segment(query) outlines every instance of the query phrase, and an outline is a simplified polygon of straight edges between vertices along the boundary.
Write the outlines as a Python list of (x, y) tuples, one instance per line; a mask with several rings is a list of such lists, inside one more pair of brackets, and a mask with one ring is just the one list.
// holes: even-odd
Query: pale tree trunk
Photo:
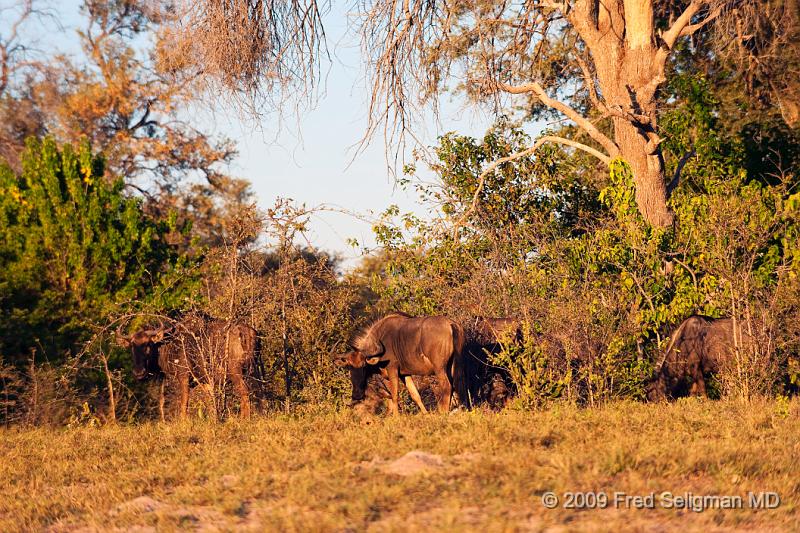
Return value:
[(107, 415), (109, 424), (116, 424), (116, 401), (113, 382), (113, 376), (109, 369), (107, 356), (101, 350), (100, 356), (103, 366), (104, 373), (107, 381), (108, 398), (109, 402)]
[(667, 205), (668, 196), (664, 161), (657, 132), (657, 88), (665, 81), (664, 66), (666, 57), (655, 42), (652, 0), (601, 0), (599, 4), (587, 3), (582, 20), (574, 25), (586, 44), (594, 64), (599, 88), (602, 95), (601, 109), (613, 117), (614, 139), (620, 156), (630, 165), (634, 179), (637, 206), (644, 219), (654, 226), (665, 227), (673, 225), (674, 215)]
[(642, 118), (639, 125), (620, 117), (614, 118), (615, 140), (623, 157), (631, 167), (635, 179), (637, 205), (644, 218), (653, 225), (664, 227), (673, 225), (674, 217), (667, 205), (667, 188), (663, 155), (659, 145), (660, 141), (656, 133), (657, 121), (657, 111), (656, 92), (659, 85), (665, 81), (664, 63), (659, 61), (654, 40), (653, 0), (624, 0), (625, 30), (620, 76), (614, 93), (620, 101), (613, 103), (630, 109)]
[(630, 165), (634, 178), (637, 207), (644, 219), (654, 226), (667, 227), (673, 225), (674, 215), (667, 205), (667, 191), (663, 156), (659, 147), (654, 153), (649, 154), (647, 146), (648, 140), (639, 133), (636, 127), (623, 119), (614, 119), (615, 131), (615, 140), (619, 147), (622, 158)]

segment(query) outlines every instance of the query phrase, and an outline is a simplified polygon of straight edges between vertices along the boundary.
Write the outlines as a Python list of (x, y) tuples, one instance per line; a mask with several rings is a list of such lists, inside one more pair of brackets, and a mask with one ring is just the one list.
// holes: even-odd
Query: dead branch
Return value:
[(197, 1), (183, 0), (168, 33), (167, 46), (173, 50), (166, 52), (173, 63), (184, 64), (188, 55), (196, 65), (202, 65), (202, 76), (210, 85), (225, 88), (232, 97), (243, 96), (253, 103), (266, 101), (275, 104), (285, 97), (313, 99), (314, 90), (321, 75), (321, 59), (328, 56), (325, 31), (322, 24), (322, 16), (328, 5), (312, 0), (282, 2), (271, 0), (235, 0), (231, 1), (207, 0)]
[(615, 157), (619, 155), (619, 148), (616, 143), (604, 134), (588, 119), (567, 105), (549, 96), (539, 84), (535, 82), (516, 86), (512, 86), (504, 83), (496, 83), (498, 89), (511, 94), (518, 94), (533, 93), (544, 104), (553, 109), (557, 110), (565, 115), (588, 134), (597, 142), (605, 148), (611, 158)]
[(485, 185), (486, 177), (500, 165), (531, 155), (537, 151), (541, 146), (548, 142), (566, 145), (586, 152), (596, 157), (606, 164), (609, 164), (612, 158), (596, 149), (573, 140), (555, 136), (546, 135), (538, 138), (532, 146), (524, 150), (496, 160), (489, 164), (479, 175), (478, 184), (469, 207), (459, 218), (454, 226), (454, 234), (464, 221), (477, 207), (481, 193)]
[(684, 154), (681, 159), (680, 159), (675, 172), (673, 178), (667, 186), (667, 196), (669, 197), (677, 186), (678, 186), (683, 169), (687, 163), (696, 153), (694, 149), (692, 149)]

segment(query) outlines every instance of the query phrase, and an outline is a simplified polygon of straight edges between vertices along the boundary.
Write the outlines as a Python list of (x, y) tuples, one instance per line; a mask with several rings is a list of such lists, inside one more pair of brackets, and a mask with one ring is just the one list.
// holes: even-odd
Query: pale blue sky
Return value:
[[(332, 9), (324, 18), (332, 58), (323, 87), (324, 92), (316, 107), (302, 114), (296, 122), (289, 111), (279, 127), (276, 114), (267, 113), (259, 123), (223, 107), (195, 115), (201, 127), (236, 140), (240, 154), (230, 169), (232, 174), (250, 180), (261, 208), (271, 206), (278, 197), (291, 198), (310, 207), (325, 204), (367, 216), (376, 215), (392, 204), (398, 204), (402, 210), (425, 214), (413, 191), (406, 192), (396, 187), (386, 163), (384, 141), (379, 137), (353, 159), (353, 150), (366, 131), (368, 94), (363, 81), (361, 52), (357, 38), (347, 33), (348, 17), (345, 7), (352, 2), (334, 2)], [(347, 239), (354, 238), (363, 246), (373, 247), (374, 241), (369, 223), (343, 214), (324, 212), (314, 216), (308, 238), (315, 246), (340, 253), (351, 266), (361, 253), (346, 244)], [(458, 96), (445, 95), (442, 100), (442, 112), (439, 123), (431, 116), (421, 117), (421, 126), (415, 132), (425, 145), (434, 145), (439, 134), (452, 131), (480, 137), (493, 122), (493, 117), (465, 106)], [(74, 30), (85, 23), (79, 15), (80, 0), (52, 4), (58, 13), (64, 32), (46, 31), (42, 34), (42, 27), (30, 28), (32, 33), (40, 35), (41, 48), (46, 51), (78, 52)]]
[[(380, 137), (373, 140), (366, 150), (352, 159), (354, 147), (366, 132), (368, 95), (363, 81), (359, 43), (355, 37), (346, 35), (347, 15), (341, 8), (341, 1), (325, 19), (332, 59), (325, 86), (325, 93), (314, 110), (302, 114), (298, 127), (289, 120), (277, 131), (269, 116), (260, 124), (264, 131), (257, 131), (248, 121), (224, 120), (217, 113), (216, 122), (218, 129), (237, 141), (240, 149), (240, 156), (233, 168), (234, 173), (251, 181), (260, 204), (265, 207), (271, 205), (276, 197), (289, 197), (308, 205), (329, 204), (368, 215), (370, 211), (376, 215), (392, 204), (398, 204), (402, 211), (423, 212), (413, 191), (406, 192), (397, 187), (387, 168), (384, 141)], [(314, 216), (310, 238), (312, 243), (324, 249), (336, 251), (353, 260), (359, 254), (345, 243), (349, 237), (370, 248), (374, 243), (369, 223), (345, 215), (327, 212)], [(424, 117), (425, 130), (420, 134), (426, 145), (434, 144), (439, 134), (451, 131), (481, 136), (493, 121), (492, 117), (468, 110), (464, 112), (457, 99), (445, 96), (441, 124), (437, 125), (432, 116)]]

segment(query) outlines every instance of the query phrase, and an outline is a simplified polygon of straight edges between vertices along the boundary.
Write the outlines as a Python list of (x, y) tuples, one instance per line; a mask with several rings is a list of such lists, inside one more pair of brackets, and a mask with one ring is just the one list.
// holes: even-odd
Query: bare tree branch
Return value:
[(478, 184), (469, 207), (456, 222), (454, 226), (454, 234), (464, 221), (477, 207), (479, 199), (484, 187), (487, 176), (501, 165), (526, 157), (535, 153), (540, 147), (549, 142), (565, 145), (584, 151), (600, 159), (604, 164), (608, 165), (612, 158), (596, 149), (581, 143), (568, 139), (556, 136), (546, 135), (538, 138), (532, 146), (524, 150), (496, 160), (486, 166), (479, 176)]
[(288, 2), (272, 0), (240, 0), (230, 1), (208, 0), (179, 0), (176, 18), (165, 35), (164, 61), (178, 65), (189, 60), (202, 67), (202, 77), (213, 87), (222, 87), (234, 98), (243, 96), (253, 104), (253, 111), (261, 103), (268, 100), (276, 110), (285, 99), (313, 100), (317, 83), (321, 77), (321, 58), (327, 55), (326, 36), (322, 21), (323, 12), (327, 9), (329, 3), (315, 0), (295, 0)]
[(675, 43), (680, 36), (684, 28), (690, 24), (692, 18), (700, 9), (704, 2), (701, 0), (693, 0), (675, 21), (670, 28), (663, 33), (661, 37), (662, 41), (668, 49), (672, 49)]
[(18, 41), (20, 28), (34, 13), (33, 0), (24, 0), (14, 5), (19, 7), (20, 11), (17, 17), (11, 24), (8, 36), (4, 38), (0, 35), (0, 96), (7, 90), (12, 75), (20, 66), (16, 60), (16, 56), (23, 54), (27, 47)]
[(680, 159), (675, 172), (673, 178), (667, 186), (667, 192), (668, 198), (679, 184), (681, 174), (683, 169), (686, 164), (697, 152), (693, 149), (684, 154), (681, 159)]
[(689, 25), (683, 28), (683, 29), (678, 37), (689, 36), (693, 34), (720, 16), (723, 10), (724, 6), (720, 5), (715, 9), (704, 19), (698, 23)]
[(711, 4), (708, 0), (693, 0), (675, 21), (670, 28), (663, 33), (661, 38), (667, 49), (671, 50), (679, 38), (685, 36), (690, 36), (718, 17), (722, 13), (725, 3), (719, 5), (708, 14), (704, 19), (697, 23), (691, 24), (692, 19), (702, 8)]
[(517, 94), (534, 93), (543, 104), (564, 114), (578, 126), (582, 129), (594, 140), (604, 147), (611, 158), (616, 157), (619, 153), (619, 148), (614, 141), (605, 135), (593, 124), (586, 118), (569, 106), (549, 96), (539, 84), (535, 82), (517, 86), (513, 86), (503, 83), (496, 84), (499, 89), (512, 94)]
[(602, 112), (604, 116), (615, 114), (599, 97), (596, 84), (596, 78), (592, 73), (586, 60), (581, 55), (580, 51), (576, 51), (574, 58), (580, 69), (583, 77), (583, 82), (588, 92), (590, 100), (597, 109)]

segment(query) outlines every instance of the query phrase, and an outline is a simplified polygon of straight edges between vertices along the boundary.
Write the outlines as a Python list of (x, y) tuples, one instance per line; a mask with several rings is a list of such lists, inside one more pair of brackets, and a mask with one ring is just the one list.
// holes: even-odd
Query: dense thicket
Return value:
[(610, 174), (600, 172), (586, 159), (556, 148), (542, 149), (537, 156), (508, 161), (487, 174), (483, 188), (476, 194), (478, 177), (488, 165), (518, 151), (531, 141), (520, 129), (502, 121), (480, 141), (453, 133), (442, 138), (429, 165), (442, 181), (435, 185), (419, 184), (423, 197), (440, 208), (445, 225), (403, 216), (402, 226), (391, 222), (398, 213), (390, 209), (377, 234), (387, 249), (383, 275), (375, 278), (380, 305), (417, 314), (443, 313), (460, 317), (510, 315), (526, 318), (529, 336), (525, 347), (498, 356), (497, 363), (511, 369), (523, 401), (535, 403), (562, 396), (589, 403), (612, 397), (641, 397), (672, 328), (691, 313), (737, 317), (745, 330), (757, 338), (757, 349), (743, 355), (719, 377), (717, 394), (748, 395), (781, 392), (797, 379), (800, 243), (800, 200), (796, 132), (770, 137), (772, 123), (720, 112), (728, 105), (702, 75), (675, 73), (670, 81), (670, 109), (662, 114), (666, 153), (677, 155), (692, 147), (696, 154), (684, 164), (683, 178), (670, 203), (676, 215), (676, 227), (661, 230), (645, 222), (637, 210), (631, 171), (623, 160), (613, 161)]
[[(300, 243), (314, 210), (281, 199), (262, 213), (254, 207), (247, 182), (229, 176), (224, 166), (235, 156), (235, 145), (208, 134), (187, 118), (210, 74), (238, 93), (281, 99), (280, 89), (315, 88), (324, 36), (320, 11), (313, 0), (273, 12), (270, 3), (242, 1), (221, 9), (213, 2), (193, 3), (175, 11), (136, 1), (88, 1), (83, 5), (82, 55), (26, 61), (18, 31), (0, 38), (0, 151), (5, 160), (0, 176), (0, 420), (34, 423), (90, 423), (155, 416), (158, 387), (132, 381), (129, 354), (114, 343), (114, 332), (177, 321), (188, 314), (245, 323), (259, 332), (259, 371), (252, 376), (252, 394), (264, 410), (338, 406), (349, 395), (345, 372), (335, 370), (330, 353), (342, 351), (349, 335), (372, 316), (395, 309), (418, 315), (445, 314), (467, 324), (477, 316), (515, 316), (523, 319), (525, 343), (493, 355), (514, 382), (520, 407), (562, 400), (592, 405), (616, 398), (642, 398), (674, 326), (692, 313), (731, 317), (758, 341), (726, 363), (714, 384), (713, 394), (746, 397), (794, 392), (800, 381), (800, 135), (797, 125), (797, 1), (754, 2), (630, 2), (618, 0), (499, 4), (495, 2), (369, 2), (360, 26), (374, 56), (365, 63), (373, 82), (373, 127), (385, 124), (388, 137), (406, 128), (406, 111), (435, 100), (449, 79), (472, 100), (488, 101), (507, 114), (479, 140), (451, 131), (407, 169), (403, 182), (416, 188), (435, 216), (424, 220), (390, 207), (374, 229), (381, 249), (345, 276), (334, 256)], [(192, 413), (221, 418), (237, 410), (223, 378), (192, 396)], [(567, 116), (535, 139), (525, 133), (530, 120)], [(36, 10), (20, 9), (17, 27), (35, 20)], [(643, 63), (646, 76), (622, 91)], [(507, 102), (496, 97), (504, 91), (528, 96)], [(598, 30), (627, 28), (606, 39)], [(625, 51), (616, 64), (605, 51)], [(411, 98), (411, 87), (424, 87), (419, 100)]]
[[(175, 216), (154, 220), (144, 211), (142, 199), (124, 194), (123, 180), (108, 180), (102, 159), (92, 155), (87, 145), (60, 148), (49, 138), (41, 142), (32, 140), (22, 158), (22, 172), (16, 175), (7, 165), (0, 168), (0, 218), (3, 238), (0, 253), (0, 414), (3, 420), (36, 423), (86, 423), (155, 415), (158, 388), (132, 380), (130, 351), (115, 344), (115, 333), (180, 321), (184, 315), (202, 316), (244, 323), (259, 330), (259, 362), (251, 374), (251, 391), (263, 408), (293, 409), (295, 405), (339, 404), (345, 397), (345, 375), (335, 371), (331, 353), (343, 349), (343, 342), (356, 326), (353, 310), (358, 301), (355, 284), (337, 279), (335, 258), (319, 251), (296, 246), (298, 233), (307, 226), (309, 211), (282, 200), (264, 214), (251, 207), (224, 221), (219, 245), (202, 247), (197, 254), (188, 255), (181, 244), (192, 231), (190, 226), (175, 227)], [(221, 418), (236, 408), (224, 379), (214, 379), (212, 390), (200, 386), (192, 398), (192, 412)]]
[(32, 140), (22, 158), (22, 172), (17, 175), (6, 165), (0, 167), (0, 186), (3, 192), (0, 202), (0, 251), (3, 313), (0, 325), (0, 351), (13, 362), (26, 357), (38, 349), (54, 359), (86, 338), (95, 326), (114, 314), (121, 304), (145, 300), (155, 297), (165, 299), (165, 305), (182, 295), (175, 287), (164, 288), (164, 274), (181, 267), (184, 259), (167, 240), (168, 233), (177, 229), (165, 220), (153, 220), (144, 214), (141, 200), (122, 194), (122, 180), (105, 180), (103, 160), (92, 154), (87, 144), (74, 148), (68, 144), (60, 150), (50, 138), (40, 142)]
[(0, 347), (0, 361), (8, 371), (24, 367), (34, 369), (43, 363), (49, 369), (66, 366), (87, 340), (123, 309), (134, 309), (147, 305), (174, 306), (187, 288), (186, 279), (177, 284), (177, 276), (189, 261), (166, 237), (177, 229), (169, 220), (154, 220), (145, 214), (141, 200), (124, 195), (122, 179), (107, 180), (103, 159), (92, 154), (87, 144), (59, 148), (51, 138), (40, 142), (32, 139), (21, 158), (22, 171), (17, 175), (6, 163), (0, 167)]

